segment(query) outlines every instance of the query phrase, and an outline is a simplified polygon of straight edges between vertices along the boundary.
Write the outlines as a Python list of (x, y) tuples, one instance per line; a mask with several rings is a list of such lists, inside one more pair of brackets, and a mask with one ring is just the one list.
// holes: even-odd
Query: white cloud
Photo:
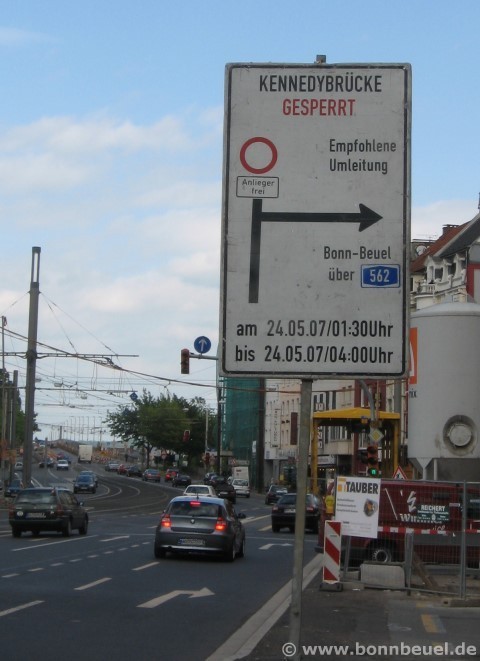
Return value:
[(442, 228), (446, 225), (461, 225), (471, 220), (479, 211), (472, 200), (453, 200), (441, 200), (424, 206), (412, 208), (412, 229), (411, 231), (412, 239), (437, 239), (442, 233)]
[(44, 42), (48, 42), (52, 41), (51, 37), (42, 33), (12, 28), (0, 27), (0, 46), (4, 47), (19, 46), (27, 45), (31, 43)]
[(6, 152), (22, 150), (33, 151), (37, 149), (50, 149), (56, 152), (80, 155), (101, 152), (105, 150), (119, 149), (128, 151), (185, 149), (191, 145), (191, 141), (187, 134), (185, 123), (181, 118), (168, 116), (149, 126), (141, 126), (125, 120), (119, 121), (104, 115), (99, 115), (81, 120), (76, 120), (70, 117), (57, 117), (43, 118), (26, 126), (15, 127), (0, 136), (0, 147)]

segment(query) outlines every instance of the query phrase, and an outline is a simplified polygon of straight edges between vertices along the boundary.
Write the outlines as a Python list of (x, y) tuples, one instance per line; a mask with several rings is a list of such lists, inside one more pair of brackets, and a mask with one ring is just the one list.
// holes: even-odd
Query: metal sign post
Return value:
[(299, 654), (300, 646), (301, 611), (303, 580), (303, 566), (305, 519), (307, 486), (308, 458), (310, 443), (310, 427), (312, 384), (312, 380), (302, 380), (301, 387), (301, 401), (299, 445), (297, 476), (296, 498), (294, 559), (292, 581), (292, 594), (290, 614), (290, 632), (289, 641), (293, 643)]

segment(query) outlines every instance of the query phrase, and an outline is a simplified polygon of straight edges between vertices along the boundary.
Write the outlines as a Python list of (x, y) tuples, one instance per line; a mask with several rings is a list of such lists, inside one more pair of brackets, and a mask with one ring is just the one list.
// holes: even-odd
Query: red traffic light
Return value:
[(190, 439), (190, 430), (185, 430), (183, 434), (183, 440), (184, 442), (188, 442)]
[(370, 476), (378, 476), (379, 471), (378, 460), (378, 445), (371, 444), (367, 446), (367, 463), (368, 467), (367, 472)]
[(189, 349), (182, 349), (181, 352), (181, 373), (184, 374), (189, 374), (189, 365), (190, 353)]

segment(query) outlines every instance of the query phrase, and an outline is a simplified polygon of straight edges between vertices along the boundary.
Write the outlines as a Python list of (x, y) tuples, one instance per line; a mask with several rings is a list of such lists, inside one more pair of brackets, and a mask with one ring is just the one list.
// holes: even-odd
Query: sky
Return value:
[[(40, 248), (37, 384), (34, 402), (42, 437), (57, 438), (60, 432), (77, 440), (107, 438), (103, 421), (108, 412), (132, 405), (131, 392), (204, 398), (208, 407), (216, 408), (216, 360), (190, 359), (190, 376), (180, 375), (180, 349), (194, 350), (194, 339), (204, 335), (212, 341), (211, 358), (216, 354), (218, 330), (225, 64), (235, 62), (314, 63), (320, 53), (331, 63), (410, 63), (412, 67), (412, 238), (431, 239), (440, 236), (444, 224), (463, 224), (478, 214), (480, 133), (478, 129), (480, 43), (478, 37), (480, 6), (479, 0), (362, 0), (243, 1), (89, 0), (74, 4), (58, 0), (12, 2), (2, 2), (0, 17), (0, 248), (0, 313), (7, 320), (2, 335), (2, 357), (11, 376), (16, 369), (23, 398), (33, 248)], [(107, 368), (103, 357), (92, 363), (92, 356), (108, 357), (118, 369)], [(90, 358), (63, 357), (62, 352)]]

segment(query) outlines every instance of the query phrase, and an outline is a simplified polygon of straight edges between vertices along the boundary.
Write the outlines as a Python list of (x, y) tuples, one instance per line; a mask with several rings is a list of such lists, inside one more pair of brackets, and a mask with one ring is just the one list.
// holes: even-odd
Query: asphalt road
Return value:
[[(207, 659), (289, 581), (293, 563), (293, 535), (287, 532), (273, 535), (270, 526), (270, 509), (259, 495), (237, 501), (237, 510), (246, 512), (247, 556), (229, 564), (216, 559), (171, 557), (158, 561), (153, 556), (154, 530), (160, 514), (170, 498), (182, 491), (163, 484), (147, 484), (136, 478), (127, 478), (93, 467), (99, 474), (99, 487), (96, 494), (81, 495), (90, 513), (89, 535), (65, 538), (53, 533), (45, 533), (36, 538), (27, 533), (17, 540), (11, 536), (5, 509), (0, 512), (0, 617), (2, 657), (6, 659), (34, 658), (38, 661), (64, 659), (67, 652), (69, 661), (100, 660), (111, 657), (119, 661), (129, 661), (133, 658)], [(68, 472), (36, 468), (34, 477), (44, 484), (71, 485), (78, 466), (73, 465)], [(314, 558), (315, 535), (306, 535), (305, 561)]]
[[(89, 535), (67, 537), (46, 533), (36, 537), (26, 534), (19, 539), (11, 537), (6, 508), (0, 508), (0, 645), (2, 660), (31, 659), (38, 661), (88, 661), (152, 659), (228, 661), (237, 658), (263, 661), (286, 658), (284, 645), (289, 642), (289, 582), (292, 576), (294, 536), (290, 532), (271, 533), (269, 508), (260, 494), (237, 502), (237, 510), (246, 512), (247, 556), (230, 564), (212, 558), (153, 558), (154, 528), (167, 501), (182, 490), (107, 473), (95, 466), (100, 482), (97, 494), (82, 495), (90, 514)], [(375, 655), (375, 645), (472, 644), (479, 654), (478, 608), (448, 609), (438, 599), (389, 591), (363, 591), (323, 592), (319, 590), (320, 576), (316, 574), (320, 558), (314, 551), (316, 535), (305, 535), (304, 560), (311, 579), (302, 599), (302, 645), (349, 645), (348, 658), (392, 659), (419, 658), (419, 655)], [(75, 464), (68, 472), (36, 469), (34, 477), (45, 484), (71, 485), (78, 468)], [(303, 658), (339, 658), (338, 649), (330, 653), (312, 647)], [(472, 658), (449, 647), (447, 658)], [(370, 653), (354, 654), (358, 644)]]

